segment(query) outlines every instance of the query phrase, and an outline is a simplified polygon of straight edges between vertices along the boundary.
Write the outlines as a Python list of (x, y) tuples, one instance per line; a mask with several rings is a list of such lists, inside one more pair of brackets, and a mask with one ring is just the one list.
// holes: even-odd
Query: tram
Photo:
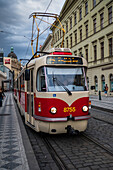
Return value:
[(21, 113), (25, 118), (25, 124), (26, 124), (38, 132), (43, 132), (53, 134), (81, 131), (85, 131), (87, 127), (89, 117), (90, 119), (89, 107), (90, 109), (89, 94), (86, 75), (87, 69), (87, 62), (84, 58), (80, 56), (76, 56), (72, 55), (71, 50), (67, 48), (52, 48), (50, 52), (40, 57), (35, 58), (28, 63), (18, 76), (15, 82), (14, 96), (20, 109)]

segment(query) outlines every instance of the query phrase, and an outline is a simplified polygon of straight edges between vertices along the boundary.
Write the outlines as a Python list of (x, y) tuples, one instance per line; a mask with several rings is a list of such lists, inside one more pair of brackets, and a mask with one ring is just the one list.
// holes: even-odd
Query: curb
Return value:
[(113, 113), (113, 110), (106, 108), (101, 107), (93, 105), (91, 105), (91, 107), (96, 109), (106, 111), (112, 113)]
[(14, 103), (14, 104), (16, 111), (19, 124), (22, 137), (22, 139), (26, 155), (27, 161), (28, 161), (29, 169), (30, 170), (40, 170), (39, 166), (37, 161), (33, 150), (31, 144), (29, 140), (29, 138), (25, 129), (24, 124), (22, 121), (22, 119), (19, 112), (15, 99), (13, 97)]

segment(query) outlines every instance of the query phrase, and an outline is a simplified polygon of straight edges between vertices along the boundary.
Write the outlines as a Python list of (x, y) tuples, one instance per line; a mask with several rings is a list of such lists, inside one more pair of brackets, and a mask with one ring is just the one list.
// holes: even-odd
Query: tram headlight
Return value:
[(83, 106), (82, 110), (83, 112), (87, 112), (88, 111), (88, 107), (87, 106)]
[(55, 114), (56, 114), (57, 110), (55, 107), (53, 107), (50, 109), (50, 113)]

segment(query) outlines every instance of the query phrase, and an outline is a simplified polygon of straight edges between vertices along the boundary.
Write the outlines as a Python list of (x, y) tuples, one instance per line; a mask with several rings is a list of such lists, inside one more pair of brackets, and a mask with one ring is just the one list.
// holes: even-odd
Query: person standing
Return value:
[(3, 96), (5, 96), (5, 95), (1, 87), (0, 88), (0, 107), (2, 107), (2, 104)]
[(105, 86), (105, 91), (104, 89), (105, 93), (105, 96), (107, 96), (108, 88), (107, 83)]

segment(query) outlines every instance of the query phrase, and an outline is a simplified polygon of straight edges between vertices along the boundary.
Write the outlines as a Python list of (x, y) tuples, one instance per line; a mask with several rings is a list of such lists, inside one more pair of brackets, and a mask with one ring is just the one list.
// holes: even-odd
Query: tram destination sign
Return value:
[(76, 57), (68, 57), (62, 56), (64, 57), (60, 56), (48, 56), (47, 58), (47, 62), (46, 60), (47, 64), (78, 64), (82, 65), (83, 63), (82, 58)]

